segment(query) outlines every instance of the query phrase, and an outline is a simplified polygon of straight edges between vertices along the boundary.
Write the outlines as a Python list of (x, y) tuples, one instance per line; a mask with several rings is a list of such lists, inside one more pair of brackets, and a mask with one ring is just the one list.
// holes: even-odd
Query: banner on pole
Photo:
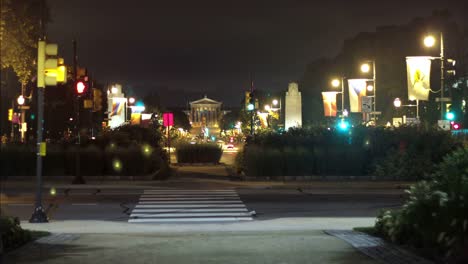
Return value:
[(426, 101), (429, 99), (430, 83), (430, 76), (431, 62), (430, 57), (426, 56), (418, 56), (416, 57), (406, 57), (407, 69), (408, 98), (410, 100), (419, 100)]
[(322, 92), (323, 101), (324, 111), (324, 116), (329, 117), (335, 117), (337, 114), (337, 110), (336, 95), (339, 93), (337, 92)]
[(349, 92), (350, 106), (350, 111), (353, 112), (362, 112), (362, 97), (366, 95), (367, 79), (348, 79)]

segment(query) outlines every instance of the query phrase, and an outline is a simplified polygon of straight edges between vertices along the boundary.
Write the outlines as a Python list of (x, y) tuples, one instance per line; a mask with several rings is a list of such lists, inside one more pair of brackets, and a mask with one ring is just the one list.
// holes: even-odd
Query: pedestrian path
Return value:
[(254, 213), (248, 211), (245, 205), (240, 199), (235, 189), (204, 190), (200, 189), (153, 189), (151, 190), (145, 190), (138, 203), (133, 210), (128, 221), (130, 223), (153, 223), (194, 222), (207, 222), (238, 221), (253, 220), (252, 215)]

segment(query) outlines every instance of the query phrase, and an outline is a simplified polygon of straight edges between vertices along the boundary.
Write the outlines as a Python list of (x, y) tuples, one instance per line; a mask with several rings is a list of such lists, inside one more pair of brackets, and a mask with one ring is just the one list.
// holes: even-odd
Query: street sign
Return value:
[(451, 126), (450, 121), (448, 120), (438, 120), (438, 127), (442, 129), (443, 130), (448, 130), (446, 131), (450, 130)]
[(447, 97), (443, 97), (443, 98), (438, 97), (436, 98), (435, 99), (436, 102), (442, 102), (440, 101), (445, 102), (451, 102), (451, 98)]
[(30, 108), (31, 107), (27, 105), (24, 105), (17, 107), (21, 110), (29, 110)]
[(374, 112), (370, 112), (370, 114), (375, 115), (380, 115), (383, 113), (380, 111), (372, 111)]
[(163, 125), (167, 127), (169, 126), (173, 126), (174, 124), (174, 120), (173, 113), (163, 113)]
[(368, 113), (372, 112), (372, 100), (373, 98), (369, 96), (363, 96), (362, 99), (362, 112), (364, 113)]
[(417, 118), (406, 118), (406, 124), (411, 125), (416, 125), (420, 124), (420, 120)]

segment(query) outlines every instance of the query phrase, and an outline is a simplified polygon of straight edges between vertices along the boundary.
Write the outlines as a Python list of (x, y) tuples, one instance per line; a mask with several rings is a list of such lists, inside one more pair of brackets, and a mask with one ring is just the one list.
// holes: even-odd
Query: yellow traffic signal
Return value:
[(45, 86), (53, 86), (57, 85), (59, 75), (58, 64), (59, 59), (56, 56), (58, 52), (58, 44), (53, 44), (47, 43), (44, 41), (39, 41), (38, 44), (37, 74), (37, 86), (40, 88), (45, 88)]
[(13, 109), (11, 108), (9, 109), (8, 110), (8, 121), (12, 121), (13, 119)]
[(103, 107), (102, 102), (102, 91), (99, 89), (93, 88), (93, 106), (94, 104), (93, 110), (94, 112), (101, 111)]
[(48, 77), (55, 78), (57, 83), (63, 84), (67, 82), (67, 68), (64, 64), (64, 59), (62, 58), (58, 58), (58, 64), (57, 68), (53, 69), (45, 69), (45, 76)]

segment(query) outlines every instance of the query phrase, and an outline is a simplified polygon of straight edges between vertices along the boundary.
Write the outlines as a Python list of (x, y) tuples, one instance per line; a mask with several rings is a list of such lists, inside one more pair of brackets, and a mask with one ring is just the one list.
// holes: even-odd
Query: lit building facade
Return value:
[(222, 103), (209, 98), (205, 97), (199, 100), (194, 101), (190, 102), (190, 109), (184, 112), (187, 114), (192, 127), (192, 134), (204, 134), (204, 136), (208, 136), (208, 134), (215, 134), (219, 133), (219, 128), (220, 122), (223, 116), (227, 111), (221, 111)]
[(298, 88), (298, 84), (293, 82), (289, 83), (288, 90), (285, 97), (285, 131), (292, 127), (302, 127), (302, 102), (301, 93)]

